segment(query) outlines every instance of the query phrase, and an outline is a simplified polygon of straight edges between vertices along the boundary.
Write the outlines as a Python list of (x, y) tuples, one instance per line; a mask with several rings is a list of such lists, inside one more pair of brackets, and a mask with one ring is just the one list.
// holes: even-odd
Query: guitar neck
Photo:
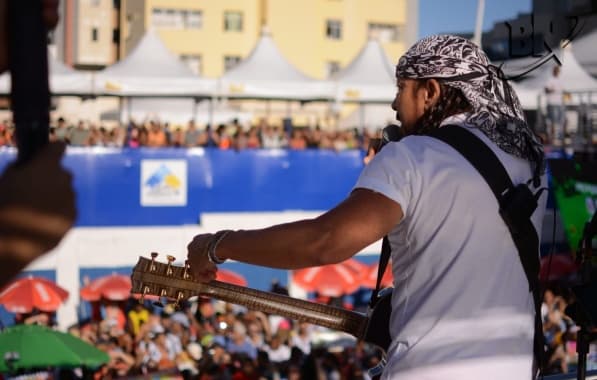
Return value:
[[(164, 290), (169, 296), (181, 291), (188, 294), (205, 296), (244, 306), (251, 309), (282, 316), (292, 319), (315, 324), (348, 333), (358, 338), (362, 338), (367, 324), (367, 319), (365, 315), (340, 308), (289, 297), (284, 295), (256, 290), (218, 281), (212, 281), (208, 283), (199, 283), (183, 278), (182, 268), (172, 267), (173, 273), (168, 277), (147, 270), (134, 270), (132, 276), (133, 284), (143, 284), (136, 290), (143, 293), (143, 287), (147, 287), (149, 294), (160, 294)], [(150, 264), (148, 259), (143, 265), (147, 269)]]

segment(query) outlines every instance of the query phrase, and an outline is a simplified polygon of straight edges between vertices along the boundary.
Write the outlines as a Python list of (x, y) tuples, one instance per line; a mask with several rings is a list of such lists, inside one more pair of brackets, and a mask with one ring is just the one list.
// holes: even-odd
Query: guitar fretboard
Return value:
[(270, 292), (266, 292), (217, 281), (212, 281), (208, 283), (200, 283), (184, 277), (184, 268), (172, 266), (168, 269), (166, 264), (157, 262), (141, 257), (134, 269), (132, 274), (133, 292), (157, 295), (163, 295), (170, 298), (187, 298), (194, 295), (205, 296), (244, 306), (250, 309), (283, 316), (292, 319), (315, 324), (348, 333), (362, 339), (368, 319), (365, 315), (340, 308), (316, 303)]

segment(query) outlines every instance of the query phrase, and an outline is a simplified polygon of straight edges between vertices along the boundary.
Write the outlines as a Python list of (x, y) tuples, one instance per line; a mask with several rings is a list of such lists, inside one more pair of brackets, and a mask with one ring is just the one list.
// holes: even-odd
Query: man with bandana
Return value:
[[(443, 142), (426, 134), (449, 124), (469, 130), (496, 154), (515, 185), (531, 180), (534, 190), (546, 185), (542, 147), (525, 121), (519, 101), (499, 69), (491, 65), (483, 52), (469, 40), (449, 35), (426, 37), (413, 45), (399, 61), (396, 69), (397, 95), (392, 105), (406, 135), (401, 141), (388, 143), (364, 169), (352, 192), (342, 203), (317, 218), (279, 225), (259, 230), (222, 231), (196, 236), (187, 247), (192, 274), (200, 281), (214, 280), (218, 264), (227, 259), (271, 267), (292, 269), (342, 262), (387, 234), (390, 242), (394, 288), (389, 328), (392, 341), (382, 379), (418, 380), (429, 379), (531, 379), (534, 375), (533, 345), (535, 308), (532, 294), (513, 239), (500, 214), (497, 200), (482, 176), (459, 152)], [(535, 230), (540, 232), (546, 199), (545, 193), (531, 219)]]

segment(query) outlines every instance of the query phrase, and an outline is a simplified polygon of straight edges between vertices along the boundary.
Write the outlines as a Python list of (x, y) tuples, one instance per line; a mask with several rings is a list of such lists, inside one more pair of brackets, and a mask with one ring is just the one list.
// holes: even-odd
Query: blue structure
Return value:
[[(198, 224), (198, 214), (205, 212), (231, 212), (299, 210), (323, 210), (331, 208), (347, 195), (356, 181), (363, 166), (362, 152), (357, 150), (338, 152), (323, 150), (294, 151), (286, 150), (257, 150), (227, 151), (212, 149), (143, 148), (139, 149), (69, 148), (63, 163), (73, 172), (77, 196), (78, 218), (76, 225), (88, 227), (105, 226), (137, 226)], [(180, 160), (186, 163), (186, 179), (187, 201), (185, 206), (151, 207), (141, 206), (141, 165), (143, 160)], [(160, 168), (161, 173), (154, 173), (143, 185), (154, 186), (166, 178), (165, 168)], [(0, 169), (14, 158), (14, 151), (0, 151)]]

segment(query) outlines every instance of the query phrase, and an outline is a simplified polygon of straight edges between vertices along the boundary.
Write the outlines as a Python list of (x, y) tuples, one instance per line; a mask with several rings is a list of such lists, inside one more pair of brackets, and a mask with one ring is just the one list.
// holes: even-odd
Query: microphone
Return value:
[(381, 145), (382, 147), (389, 142), (394, 141), (394, 142), (399, 141), (404, 137), (404, 133), (401, 127), (395, 124), (388, 124), (382, 131)]

